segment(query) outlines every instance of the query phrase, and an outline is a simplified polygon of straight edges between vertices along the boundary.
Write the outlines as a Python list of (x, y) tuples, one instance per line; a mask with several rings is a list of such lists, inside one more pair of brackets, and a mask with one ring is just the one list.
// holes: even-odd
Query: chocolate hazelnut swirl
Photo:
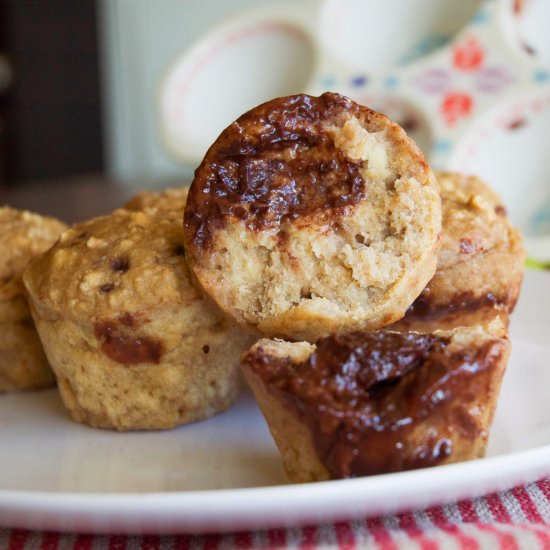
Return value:
[[(327, 118), (339, 117), (343, 112), (358, 115), (360, 107), (345, 97), (328, 93), (318, 97), (303, 95), (284, 97), (262, 105), (246, 114), (225, 130), (207, 154), (206, 158), (197, 171), (194, 179), (202, 184), (193, 186), (185, 216), (186, 227), (193, 237), (195, 246), (203, 248), (211, 247), (216, 229), (233, 217), (243, 221), (248, 229), (258, 231), (277, 227), (286, 220), (293, 220), (303, 215), (326, 212), (330, 208), (342, 208), (365, 198), (365, 182), (360, 172), (361, 162), (349, 159), (335, 144), (328, 127), (323, 124)], [(370, 118), (371, 110), (364, 109)]]
[(400, 318), (434, 273), (439, 243), (441, 205), (436, 181), (419, 149), (398, 126), (383, 115), (337, 94), (327, 93), (319, 97), (300, 95), (278, 98), (261, 105), (242, 115), (220, 134), (197, 169), (188, 196), (184, 218), (184, 243), (188, 262), (203, 290), (225, 311), (237, 321), (265, 335), (311, 340), (341, 329), (378, 328)]
[[(384, 331), (330, 336), (319, 340), (309, 354), (299, 360), (292, 356), (292, 344), (263, 340), (243, 357), (243, 371), (254, 391), (280, 449), (294, 448), (294, 457), (305, 442), (289, 443), (282, 425), (300, 424), (304, 427), (316, 458), (327, 478), (342, 478), (386, 473), (432, 466), (482, 456), (508, 351), (508, 340), (480, 333), (478, 329), (460, 329), (455, 332), (425, 334)], [(292, 464), (287, 469), (297, 481), (311, 480), (309, 473), (320, 468)], [(273, 424), (274, 401), (287, 416), (286, 421)]]

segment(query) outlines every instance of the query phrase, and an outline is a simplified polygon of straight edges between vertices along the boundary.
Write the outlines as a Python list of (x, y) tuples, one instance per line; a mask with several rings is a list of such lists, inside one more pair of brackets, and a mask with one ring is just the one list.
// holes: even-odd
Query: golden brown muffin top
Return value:
[(504, 314), (510, 313), (515, 306), (522, 278), (525, 254), (520, 231), (511, 226), (500, 198), (492, 188), (478, 177), (449, 172), (437, 172), (437, 176), (441, 189), (443, 220), (442, 244), (435, 276), (408, 310), (405, 320), (424, 319), (437, 319), (444, 316), (466, 314), (487, 311), (489, 318), (494, 317), (490, 310), (499, 309)]
[(435, 172), (441, 188), (443, 223), (442, 243), (438, 265), (438, 269), (444, 269), (461, 261), (467, 261), (472, 255), (486, 253), (496, 248), (505, 249), (509, 248), (511, 240), (518, 237), (517, 231), (512, 229), (506, 215), (506, 210), (498, 194), (487, 184), (478, 177), (448, 172)]
[[(24, 282), (35, 304), (46, 312), (85, 323), (116, 319), (122, 323), (148, 323), (149, 316), (162, 311), (169, 312), (184, 307), (189, 310), (189, 329), (216, 323), (220, 318), (220, 314), (204, 302), (191, 283), (182, 245), (181, 211), (147, 208), (143, 211), (116, 210), (112, 214), (76, 224), (63, 234), (59, 242), (47, 253), (32, 263), (24, 276)], [(108, 330), (108, 326), (95, 326), (96, 331)]]
[(39, 215), (28, 211), (15, 209), (8, 206), (1, 206), (0, 211), (0, 249), (2, 260), (0, 264), (0, 281), (4, 283), (7, 279), (22, 273), (29, 259), (45, 251), (56, 241), (60, 234), (67, 226), (62, 222), (56, 219)]

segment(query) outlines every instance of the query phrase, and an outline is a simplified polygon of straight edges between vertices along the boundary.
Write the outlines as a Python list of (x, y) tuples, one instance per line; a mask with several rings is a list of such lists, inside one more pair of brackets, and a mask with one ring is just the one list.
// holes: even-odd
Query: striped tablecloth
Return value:
[(413, 512), (341, 523), (250, 532), (169, 536), (157, 536), (99, 535), (47, 533), (5, 529), (0, 529), (0, 550), (44, 550), (67, 549), (90, 550), (186, 549), (275, 548), (361, 548), (438, 550), (443, 549), (550, 549), (550, 478), (508, 491), (479, 498)]

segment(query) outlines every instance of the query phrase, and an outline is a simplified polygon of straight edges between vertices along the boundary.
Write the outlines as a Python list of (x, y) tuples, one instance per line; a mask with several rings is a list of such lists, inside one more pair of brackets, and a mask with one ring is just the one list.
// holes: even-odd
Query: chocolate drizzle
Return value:
[[(352, 477), (426, 467), (439, 464), (453, 453), (453, 432), (474, 441), (481, 429), (465, 404), (474, 399), (480, 390), (486, 392), (490, 377), (476, 374), (490, 369), (493, 342), (469, 351), (448, 353), (449, 340), (444, 337), (414, 333), (379, 332), (329, 336), (318, 341), (316, 351), (303, 363), (293, 364), (290, 359), (267, 355), (260, 349), (242, 359), (261, 377), (271, 391), (281, 395), (287, 407), (306, 421), (310, 429), (318, 457), (333, 478)], [(416, 430), (429, 417), (429, 426)]]
[(134, 365), (146, 363), (155, 364), (159, 363), (163, 353), (163, 347), (162, 342), (144, 335), (133, 334), (129, 331), (129, 327), (133, 327), (136, 321), (131, 314), (127, 313), (119, 318), (94, 323), (94, 332), (96, 337), (101, 343), (101, 351), (112, 360), (123, 365)]
[(502, 308), (507, 304), (508, 299), (499, 299), (492, 293), (477, 295), (469, 291), (458, 293), (451, 298), (448, 303), (438, 304), (433, 301), (430, 296), (429, 287), (409, 306), (404, 319), (409, 320), (413, 319), (432, 320), (439, 319), (445, 316), (454, 314), (472, 312), (485, 307), (492, 307), (496, 309)]
[(319, 97), (300, 95), (280, 98), (262, 105), (243, 115), (223, 132), (210, 149), (196, 172), (187, 203), (185, 214), (185, 225), (194, 237), (196, 247), (208, 247), (213, 232), (233, 218), (244, 221), (249, 229), (258, 231), (274, 228), (288, 220), (293, 220), (306, 214), (323, 213), (330, 208), (342, 208), (363, 200), (365, 183), (360, 173), (361, 163), (350, 161), (343, 152), (337, 149), (324, 123), (333, 120), (345, 111), (368, 118), (370, 111), (339, 95), (327, 93)]

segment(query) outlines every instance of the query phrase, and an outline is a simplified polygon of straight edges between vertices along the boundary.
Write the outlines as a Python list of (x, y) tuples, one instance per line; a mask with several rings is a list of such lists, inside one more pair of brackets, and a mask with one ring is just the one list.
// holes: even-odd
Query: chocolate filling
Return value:
[(112, 360), (123, 365), (134, 365), (146, 363), (159, 364), (163, 353), (163, 346), (161, 341), (145, 336), (137, 334), (130, 334), (122, 328), (125, 327), (130, 327), (134, 325), (134, 320), (131, 314), (125, 314), (119, 319), (96, 322), (94, 326), (94, 332), (97, 339), (101, 341), (101, 351)]
[(469, 291), (458, 293), (447, 303), (441, 304), (435, 303), (430, 297), (429, 292), (424, 291), (409, 307), (406, 313), (404, 320), (416, 319), (429, 320), (439, 319), (445, 316), (455, 314), (472, 312), (484, 307), (502, 308), (507, 304), (508, 299), (499, 299), (492, 293), (488, 293), (476, 296), (474, 293)]
[(278, 227), (281, 223), (309, 214), (326, 215), (326, 209), (344, 208), (365, 198), (365, 182), (360, 173), (361, 162), (353, 162), (337, 148), (324, 123), (335, 120), (346, 111), (367, 120), (372, 112), (339, 95), (327, 93), (319, 97), (300, 95), (280, 98), (264, 104), (245, 114), (222, 132), (197, 170), (190, 192), (185, 213), (185, 225), (194, 237), (194, 244), (200, 248), (209, 246), (213, 232), (226, 224), (229, 219), (241, 219), (250, 230), (260, 231)]
[(129, 259), (125, 257), (118, 257), (120, 258), (115, 258), (111, 263), (111, 269), (116, 272), (124, 272), (128, 271), (130, 265), (129, 263)]
[[(453, 453), (452, 436), (456, 431), (473, 442), (481, 431), (466, 405), (482, 392), (488, 390), (493, 341), (479, 349), (451, 354), (445, 352), (450, 340), (443, 337), (413, 333), (378, 332), (330, 336), (319, 340), (316, 351), (304, 362), (294, 365), (289, 358), (272, 357), (260, 349), (242, 359), (267, 385), (269, 390), (282, 396), (286, 407), (305, 420), (311, 432), (317, 455), (333, 478), (351, 477), (420, 468), (439, 464)], [(429, 416), (430, 427), (421, 437), (413, 430)]]

